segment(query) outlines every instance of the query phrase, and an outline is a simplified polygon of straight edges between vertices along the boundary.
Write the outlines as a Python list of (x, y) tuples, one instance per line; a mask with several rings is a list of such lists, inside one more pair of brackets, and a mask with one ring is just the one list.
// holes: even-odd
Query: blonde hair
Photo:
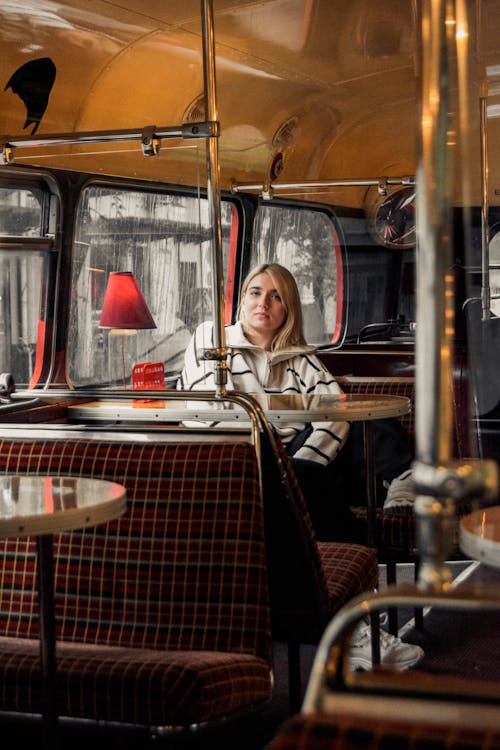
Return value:
[(250, 284), (255, 277), (264, 273), (270, 276), (280, 297), (285, 310), (285, 321), (275, 336), (272, 343), (272, 350), (277, 351), (296, 345), (306, 345), (303, 329), (301, 301), (296, 281), (290, 271), (282, 265), (275, 263), (266, 263), (258, 266), (251, 270), (245, 279), (242, 286), (238, 313), (238, 317), (244, 329), (243, 301)]

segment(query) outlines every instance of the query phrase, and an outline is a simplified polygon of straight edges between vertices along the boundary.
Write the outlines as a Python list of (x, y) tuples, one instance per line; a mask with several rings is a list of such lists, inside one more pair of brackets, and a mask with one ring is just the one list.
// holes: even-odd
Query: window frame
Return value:
[[(60, 249), (59, 233), (61, 200), (58, 186), (51, 175), (37, 172), (25, 172), (16, 168), (2, 170), (0, 177), (0, 186), (7, 191), (19, 191), (36, 192), (42, 200), (40, 208), (39, 235), (5, 234), (0, 231), (0, 249), (1, 253), (32, 254), (41, 255), (44, 260), (44, 268), (39, 282), (40, 290), (36, 336), (34, 343), (33, 368), (26, 379), (26, 386), (30, 389), (47, 384), (50, 379), (54, 361), (56, 332), (55, 315), (57, 296), (57, 284)], [(25, 382), (17, 372), (12, 372), (17, 386)]]

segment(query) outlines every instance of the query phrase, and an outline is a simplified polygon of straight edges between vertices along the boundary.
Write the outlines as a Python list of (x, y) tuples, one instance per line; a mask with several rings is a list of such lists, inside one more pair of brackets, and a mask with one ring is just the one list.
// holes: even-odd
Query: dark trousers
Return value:
[[(346, 444), (333, 460), (326, 467), (315, 462), (293, 458), (294, 454), (307, 435), (287, 446), (296, 475), (304, 496), (318, 540), (365, 543), (367, 538), (366, 526), (355, 517), (349, 506), (366, 505), (366, 489), (363, 432), (361, 423), (353, 423)], [(389, 482), (410, 466), (413, 459), (413, 450), (397, 420), (373, 421), (373, 445), (378, 504), (382, 505), (386, 492), (383, 482)]]

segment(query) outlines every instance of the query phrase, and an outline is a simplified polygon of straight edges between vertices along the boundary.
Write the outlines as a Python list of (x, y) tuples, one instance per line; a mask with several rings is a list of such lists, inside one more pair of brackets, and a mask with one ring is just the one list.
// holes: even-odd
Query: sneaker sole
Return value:
[[(389, 668), (398, 671), (404, 671), (416, 665), (422, 659), (424, 654), (423, 653), (405, 661), (400, 661), (395, 664), (390, 664), (386, 662), (381, 662), (381, 664), (374, 666)], [(349, 664), (352, 671), (356, 671), (358, 669), (362, 669), (365, 671), (369, 671), (373, 668), (372, 659), (361, 656), (349, 656)]]

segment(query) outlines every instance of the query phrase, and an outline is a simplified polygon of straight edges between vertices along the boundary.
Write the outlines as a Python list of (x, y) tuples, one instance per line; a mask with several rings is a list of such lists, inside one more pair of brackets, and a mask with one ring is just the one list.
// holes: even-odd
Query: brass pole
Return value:
[[(214, 342), (215, 348), (211, 353), (211, 358), (216, 359), (215, 370), (215, 380), (216, 390), (219, 395), (224, 395), (227, 376), (224, 319), (224, 286), (221, 217), (220, 167), (218, 149), (218, 137), (211, 137), (206, 140), (207, 164), (207, 183), (208, 199), (212, 230), (213, 268), (214, 330)], [(208, 120), (215, 123), (217, 119), (215, 61), (215, 46), (213, 16), (213, 0), (202, 0), (203, 67), (204, 71), (204, 87), (206, 114)]]

